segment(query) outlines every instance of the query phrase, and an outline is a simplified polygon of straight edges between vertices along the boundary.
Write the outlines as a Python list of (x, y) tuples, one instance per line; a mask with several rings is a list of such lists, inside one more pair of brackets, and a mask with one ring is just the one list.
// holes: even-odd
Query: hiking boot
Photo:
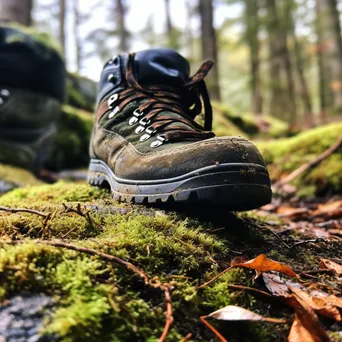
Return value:
[(56, 131), (56, 124), (61, 112), (61, 104), (64, 98), (64, 84), (65, 72), (64, 63), (58, 52), (37, 40), (17, 29), (0, 26), (0, 162), (25, 168), (37, 173), (48, 157)]
[[(96, 122), (94, 127), (90, 145), (89, 184), (110, 188), (115, 199), (140, 203), (151, 203), (173, 201), (204, 201), (225, 203), (228, 210), (248, 210), (269, 203), (271, 199), (270, 179), (263, 158), (255, 146), (247, 140), (240, 137), (217, 137), (211, 132), (212, 120), (212, 112), (204, 79), (213, 62), (205, 62), (194, 76), (189, 77), (189, 65), (186, 59), (174, 51), (167, 49), (151, 49), (125, 55), (117, 56), (107, 62), (102, 71), (97, 100)], [(202, 111), (202, 103), (204, 108), (204, 127), (194, 120)]]

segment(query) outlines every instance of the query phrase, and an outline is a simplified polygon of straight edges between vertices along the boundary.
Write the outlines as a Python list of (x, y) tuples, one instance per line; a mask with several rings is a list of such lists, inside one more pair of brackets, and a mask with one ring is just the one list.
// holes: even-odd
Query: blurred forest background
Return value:
[[(193, 73), (202, 60), (211, 59), (217, 63), (207, 79), (212, 98), (232, 107), (237, 112), (264, 114), (286, 121), (293, 128), (309, 127), (325, 122), (340, 120), (342, 112), (342, 46), (341, 21), (342, 1), (338, 0), (114, 0), (8, 0), (3, 2), (0, 17), (10, 18), (26, 26), (33, 26), (54, 36), (59, 40), (69, 70), (97, 81), (103, 64), (109, 57), (122, 51), (138, 50), (150, 47), (169, 47), (177, 50), (190, 60)], [(6, 11), (12, 11), (11, 16)]]

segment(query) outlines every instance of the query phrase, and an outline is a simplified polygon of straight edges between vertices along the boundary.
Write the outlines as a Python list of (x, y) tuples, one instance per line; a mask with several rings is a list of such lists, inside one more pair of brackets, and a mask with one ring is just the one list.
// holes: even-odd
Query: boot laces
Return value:
[[(202, 64), (197, 73), (190, 77), (188, 82), (179, 87), (174, 87), (162, 85), (152, 85), (144, 86), (140, 85), (136, 78), (134, 70), (134, 53), (130, 53), (128, 59), (126, 71), (126, 80), (129, 88), (117, 94), (113, 94), (109, 101), (115, 102), (120, 101), (119, 105), (115, 107), (114, 111), (119, 112), (128, 104), (136, 100), (145, 100), (134, 110), (133, 115), (129, 120), (129, 125), (134, 125), (139, 121), (139, 126), (135, 129), (136, 134), (145, 133), (140, 137), (140, 141), (148, 140), (153, 135), (158, 133), (157, 139), (151, 143), (151, 147), (157, 147), (167, 141), (200, 140), (211, 138), (215, 136), (211, 131), (212, 127), (212, 109), (207, 89), (204, 80), (205, 77), (213, 65), (213, 62), (209, 61)], [(202, 101), (204, 108), (204, 125), (203, 127), (195, 121), (196, 116), (202, 113)], [(168, 114), (167, 112), (178, 114), (176, 116)]]

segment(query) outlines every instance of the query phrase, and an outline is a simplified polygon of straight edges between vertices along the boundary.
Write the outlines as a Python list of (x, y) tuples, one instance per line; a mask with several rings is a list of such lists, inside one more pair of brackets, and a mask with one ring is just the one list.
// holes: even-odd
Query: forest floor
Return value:
[[(285, 144), (280, 154), (268, 143), (262, 150), (269, 163), (271, 175), (277, 175), (274, 182), (275, 194), (272, 203), (257, 210), (241, 213), (229, 213), (224, 206), (210, 205), (175, 205), (143, 206), (115, 202), (108, 191), (91, 187), (84, 182), (84, 171), (45, 174), (44, 178), (69, 178), (49, 185), (25, 171), (0, 164), (0, 188), (7, 191), (0, 198), (0, 340), (9, 341), (212, 341), (342, 341), (342, 206), (340, 168), (342, 159), (338, 142), (342, 127), (336, 125), (327, 139), (326, 127), (272, 144)], [(319, 146), (311, 144), (318, 136), (322, 136)], [(280, 155), (286, 162), (279, 162)], [(298, 148), (305, 147), (305, 153)], [(323, 155), (329, 149), (330, 155)]]

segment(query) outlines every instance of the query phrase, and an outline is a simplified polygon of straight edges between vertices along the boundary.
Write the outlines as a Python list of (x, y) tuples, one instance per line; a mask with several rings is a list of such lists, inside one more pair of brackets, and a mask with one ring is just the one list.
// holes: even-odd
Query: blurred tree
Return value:
[[(326, 108), (329, 112), (342, 112), (342, 43), (339, 13), (336, 0), (316, 0), (316, 12), (318, 44), (321, 55), (319, 56), (322, 69), (320, 72), (322, 78), (324, 72), (324, 82), (321, 78), (321, 84), (325, 86), (324, 93), (324, 100)], [(323, 94), (323, 90), (321, 90), (321, 97)]]
[(66, 29), (65, 25), (66, 9), (66, 1), (64, 0), (59, 0), (59, 39), (63, 54), (65, 55), (66, 47), (66, 35), (65, 31)]
[(31, 14), (33, 5), (32, 0), (0, 0), (0, 22), (16, 22), (23, 25), (27, 26), (31, 26), (32, 20)]
[(279, 118), (284, 118), (283, 115), (283, 89), (281, 74), (281, 67), (282, 69), (280, 53), (281, 54), (280, 38), (279, 40), (280, 28), (275, 0), (266, 0), (267, 16), (266, 21), (266, 25), (268, 37), (269, 51), (269, 66), (270, 94), (270, 103), (269, 110), (271, 114)]
[(251, 73), (251, 80), (250, 82), (252, 94), (252, 111), (256, 114), (261, 114), (262, 112), (261, 82), (260, 79), (260, 43), (259, 39), (260, 19), (258, 14), (259, 8), (259, 0), (244, 0), (245, 4), (245, 24), (246, 28), (245, 33), (245, 40), (247, 41), (249, 48), (250, 69)]
[(296, 69), (298, 74), (298, 78), (300, 86), (300, 93), (304, 109), (304, 117), (308, 120), (312, 121), (312, 103), (309, 88), (306, 80), (305, 73), (305, 68), (303, 56), (303, 51), (301, 43), (296, 34), (296, 25), (295, 10), (291, 9), (293, 10), (288, 14), (289, 26), (289, 35), (293, 42), (294, 55), (295, 59)]
[(129, 47), (128, 45), (129, 33), (126, 27), (125, 21), (126, 13), (126, 8), (123, 3), (122, 0), (114, 0), (115, 2), (115, 8), (116, 18), (117, 28), (119, 40), (119, 46), (120, 52), (124, 52), (128, 51)]
[(179, 39), (182, 33), (177, 29), (173, 26), (171, 18), (170, 7), (170, 0), (164, 0), (165, 5), (166, 23), (167, 42), (167, 46), (172, 49), (179, 50), (180, 48)]
[(211, 71), (206, 78), (209, 91), (212, 99), (220, 100), (219, 74), (218, 71), (218, 58), (216, 34), (213, 21), (213, 0), (199, 0), (199, 9), (201, 28), (201, 40), (202, 60), (211, 60), (215, 63)]

